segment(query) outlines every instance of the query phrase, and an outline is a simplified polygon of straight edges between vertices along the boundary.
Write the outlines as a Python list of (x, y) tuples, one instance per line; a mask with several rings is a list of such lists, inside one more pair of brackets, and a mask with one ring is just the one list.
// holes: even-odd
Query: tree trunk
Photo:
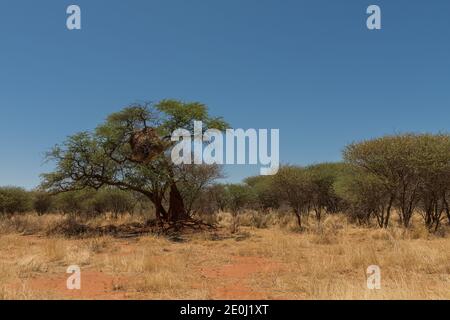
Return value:
[(302, 229), (301, 211), (300, 210), (298, 207), (295, 211), (294, 209), (294, 212), (297, 218), (297, 222), (300, 229)]
[(412, 217), (413, 212), (409, 210), (412, 210), (408, 208), (406, 212), (404, 212), (403, 225), (405, 229), (409, 228), (411, 219)]
[(314, 209), (316, 215), (316, 219), (319, 224), (320, 224), (322, 216), (322, 208), (319, 207)]
[(385, 229), (388, 228), (389, 224), (390, 217), (393, 203), (394, 199), (395, 198), (391, 195), (389, 203), (387, 209), (384, 224), (383, 226)]
[(155, 210), (156, 218), (160, 221), (166, 220), (168, 219), (168, 215), (162, 204), (162, 199), (156, 198), (151, 198), (152, 201), (155, 206)]
[(170, 222), (175, 222), (187, 219), (188, 215), (186, 211), (183, 199), (175, 183), (172, 183), (170, 190), (169, 201), (168, 220)]
[(443, 201), (445, 210), (448, 220), (448, 225), (450, 225), (450, 207), (448, 201), (446, 200), (446, 196), (444, 192)]

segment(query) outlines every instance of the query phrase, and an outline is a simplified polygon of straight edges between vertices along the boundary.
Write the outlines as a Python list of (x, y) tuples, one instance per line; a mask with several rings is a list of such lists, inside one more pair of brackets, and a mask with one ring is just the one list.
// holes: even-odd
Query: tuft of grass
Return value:
[(50, 239), (44, 242), (43, 251), (43, 257), (50, 263), (55, 262), (59, 262), (65, 259), (67, 247), (65, 246), (63, 241), (59, 239)]

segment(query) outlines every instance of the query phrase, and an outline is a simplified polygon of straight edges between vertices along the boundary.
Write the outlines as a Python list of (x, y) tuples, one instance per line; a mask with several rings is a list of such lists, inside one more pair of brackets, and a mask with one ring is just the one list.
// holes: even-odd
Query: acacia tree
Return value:
[(11, 215), (17, 213), (23, 213), (32, 210), (32, 201), (30, 193), (25, 190), (25, 189), (17, 187), (0, 187), (0, 214), (7, 215)]
[(295, 166), (285, 166), (279, 169), (277, 174), (273, 176), (273, 181), (274, 187), (277, 191), (281, 199), (285, 201), (291, 208), (296, 216), (299, 227), (302, 228), (302, 215), (308, 214), (311, 208), (311, 201), (312, 197), (311, 190), (310, 177), (304, 168)]
[(244, 180), (247, 185), (250, 186), (255, 193), (258, 201), (259, 209), (265, 211), (271, 209), (275, 209), (279, 208), (280, 204), (280, 198), (274, 187), (273, 180), (273, 176), (252, 176), (254, 177), (249, 177)]
[(250, 187), (244, 184), (228, 184), (224, 186), (224, 190), (227, 208), (230, 210), (233, 216), (237, 216), (243, 209), (249, 208), (253, 205), (256, 199), (256, 195)]
[(170, 152), (174, 144), (170, 139), (172, 132), (178, 129), (185, 129), (193, 133), (193, 121), (203, 121), (203, 130), (212, 129), (224, 130), (227, 126), (223, 119), (211, 117), (205, 105), (198, 103), (185, 103), (173, 100), (164, 100), (156, 104), (133, 105), (107, 117), (106, 121), (91, 132), (82, 132), (69, 137), (64, 143), (55, 146), (47, 155), (47, 160), (56, 162), (55, 172), (43, 174), (43, 187), (51, 192), (56, 193), (93, 188), (98, 190), (104, 186), (110, 186), (125, 190), (131, 190), (144, 195), (154, 204), (157, 218), (163, 221), (174, 222), (188, 218), (188, 214), (177, 182), (181, 180), (183, 172), (170, 160)]
[(383, 199), (388, 198), (387, 203), (384, 207), (386, 211), (383, 227), (387, 227), (391, 211), (395, 207), (399, 214), (400, 221), (404, 227), (409, 227), (413, 213), (422, 208), (425, 213), (425, 219), (428, 226), (437, 228), (444, 212), (448, 212), (448, 182), (450, 163), (450, 136), (443, 134), (436, 135), (426, 134), (404, 134), (385, 137), (353, 144), (347, 147), (344, 153), (344, 157), (348, 162), (364, 172), (376, 177), (378, 185), (383, 188)]
[(408, 164), (409, 159), (408, 154), (412, 153), (413, 143), (413, 135), (400, 135), (396, 136), (388, 136), (372, 140), (352, 144), (346, 147), (344, 153), (344, 157), (346, 161), (360, 169), (377, 177), (389, 199), (386, 208), (384, 227), (388, 226), (392, 210), (395, 204), (400, 208), (399, 216), (403, 225), (408, 226), (411, 217), (417, 204), (417, 193), (419, 185), (413, 170)]
[(387, 191), (380, 179), (374, 175), (361, 170), (353, 169), (346, 174), (337, 185), (337, 192), (345, 203), (346, 209), (351, 218), (362, 224), (363, 223), (369, 225), (372, 218), (375, 217), (377, 223), (380, 228), (387, 228), (390, 217), (392, 204), (389, 191)]
[(53, 199), (50, 194), (47, 193), (40, 190), (36, 190), (32, 193), (33, 199), (33, 207), (35, 211), (36, 211), (38, 215), (42, 215), (49, 212), (51, 209), (53, 201)]
[(342, 163), (322, 163), (309, 166), (305, 168), (305, 173), (307, 176), (311, 199), (310, 200), (311, 208), (314, 212), (317, 220), (320, 223), (323, 217), (323, 214), (334, 213), (338, 212), (341, 208), (342, 199), (338, 195), (335, 189), (335, 185), (342, 176), (344, 172), (348, 170), (347, 166)]
[(426, 226), (431, 230), (436, 231), (439, 227), (446, 214), (450, 224), (450, 208), (449, 204), (450, 192), (450, 135), (423, 135), (417, 144), (418, 151), (417, 152), (418, 156), (415, 160), (415, 166), (421, 182), (419, 193), (420, 195), (420, 202), (419, 209), (424, 219)]
[(256, 199), (256, 195), (253, 191), (248, 185), (242, 184), (228, 184), (224, 186), (224, 190), (226, 203), (227, 208), (231, 211), (232, 216), (232, 220), (231, 229), (232, 233), (236, 233), (239, 228), (239, 214), (245, 209), (251, 207), (254, 203)]

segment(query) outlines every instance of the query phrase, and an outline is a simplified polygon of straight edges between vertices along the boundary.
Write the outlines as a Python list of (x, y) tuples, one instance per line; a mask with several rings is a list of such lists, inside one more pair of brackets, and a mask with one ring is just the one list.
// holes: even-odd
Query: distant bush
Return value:
[(257, 201), (257, 197), (255, 193), (252, 188), (246, 185), (242, 184), (229, 184), (224, 186), (226, 208), (231, 211), (234, 215), (236, 215), (245, 209), (251, 207)]
[(76, 215), (84, 215), (93, 216), (108, 213), (108, 212), (112, 213), (116, 216), (127, 212), (132, 213), (136, 205), (137, 200), (131, 192), (110, 188), (97, 190), (87, 189), (80, 191), (74, 191), (55, 195), (52, 204), (53, 211)]
[(337, 187), (337, 192), (347, 206), (345, 210), (351, 221), (360, 224), (369, 225), (374, 218), (380, 228), (384, 228), (388, 226), (391, 209), (388, 207), (393, 205), (389, 194), (384, 188), (381, 180), (377, 177), (363, 171), (355, 170), (341, 180)]
[(65, 214), (80, 215), (91, 215), (95, 213), (95, 210), (92, 210), (92, 205), (88, 202), (92, 201), (95, 196), (95, 191), (91, 190), (83, 190), (79, 191), (75, 191), (63, 193), (58, 194), (54, 196), (54, 202), (53, 200), (52, 210), (56, 212), (60, 212)]
[(147, 213), (150, 217), (153, 210), (153, 206), (147, 198), (135, 193), (112, 188), (103, 188), (99, 190), (89, 189), (61, 193), (53, 195), (47, 192), (41, 190), (27, 191), (21, 188), (13, 187), (0, 187), (0, 214), (7, 214), (11, 215), (28, 211), (33, 211), (40, 215), (51, 213), (58, 213), (69, 214), (75, 216), (91, 217), (107, 213), (111, 213), (117, 217), (120, 214), (136, 212), (140, 214)]
[(227, 210), (231, 212), (233, 219), (230, 228), (230, 232), (234, 233), (238, 232), (240, 223), (239, 220), (239, 215), (244, 209), (252, 207), (257, 200), (257, 197), (254, 191), (248, 185), (240, 184), (228, 184), (224, 186), (225, 201)]
[(100, 214), (109, 212), (113, 213), (116, 217), (120, 214), (128, 213), (132, 213), (134, 209), (135, 205), (135, 200), (133, 197), (132, 193), (116, 189), (103, 189), (99, 191), (88, 201), (86, 205), (88, 211)]
[(53, 198), (49, 193), (42, 191), (37, 191), (32, 193), (33, 202), (33, 206), (34, 210), (39, 214), (37, 215), (42, 215), (50, 212), (52, 208), (53, 202)]
[(225, 188), (225, 185), (219, 184), (215, 184), (205, 188), (198, 196), (193, 204), (192, 209), (192, 213), (196, 214), (199, 216), (210, 216), (220, 211), (224, 211), (226, 209), (227, 203)]
[(280, 207), (281, 203), (280, 195), (275, 188), (272, 176), (256, 176), (254, 177), (250, 177), (244, 180), (247, 185), (251, 187), (256, 196), (257, 200), (257, 205), (259, 207), (254, 209), (260, 209), (266, 211), (270, 209), (276, 209)]
[(22, 188), (14, 187), (0, 187), (0, 214), (7, 214), (11, 215), (11, 214), (27, 212), (32, 210), (32, 199), (30, 193)]

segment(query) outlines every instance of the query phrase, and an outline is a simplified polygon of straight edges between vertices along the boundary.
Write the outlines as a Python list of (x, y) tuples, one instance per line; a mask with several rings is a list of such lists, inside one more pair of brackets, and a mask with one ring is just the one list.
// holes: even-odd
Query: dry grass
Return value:
[[(212, 298), (277, 299), (450, 299), (450, 238), (443, 236), (431, 235), (419, 225), (408, 231), (393, 227), (387, 230), (358, 227), (348, 223), (342, 216), (329, 216), (319, 226), (314, 220), (306, 221), (304, 229), (300, 233), (293, 218), (272, 213), (259, 217), (254, 213), (248, 213), (240, 216), (240, 231), (235, 235), (227, 231), (233, 219), (225, 212), (213, 218), (223, 227), (215, 233), (205, 232), (189, 236), (186, 243), (173, 242), (163, 237), (149, 236), (132, 239), (121, 239), (109, 237), (97, 237), (81, 239), (45, 236), (47, 230), (66, 219), (60, 216), (45, 217), (27, 216), (12, 221), (0, 223), (0, 257), (0, 299), (28, 299), (81, 298), (86, 299), (107, 298), (142, 299), (207, 299)], [(83, 272), (91, 274), (89, 291), (83, 291), (75, 297), (64, 291), (63, 283), (67, 277), (66, 268), (70, 265), (79, 265)], [(366, 268), (371, 265), (377, 265), (381, 267), (382, 290), (368, 290), (366, 284)], [(97, 286), (103, 295), (93, 295), (96, 285), (97, 276), (107, 279)], [(132, 217), (125, 217), (118, 221), (107, 221), (118, 224), (132, 222)], [(106, 222), (100, 220), (88, 222), (98, 225)], [(53, 289), (60, 284), (63, 289)], [(32, 229), (36, 235), (30, 236)]]

